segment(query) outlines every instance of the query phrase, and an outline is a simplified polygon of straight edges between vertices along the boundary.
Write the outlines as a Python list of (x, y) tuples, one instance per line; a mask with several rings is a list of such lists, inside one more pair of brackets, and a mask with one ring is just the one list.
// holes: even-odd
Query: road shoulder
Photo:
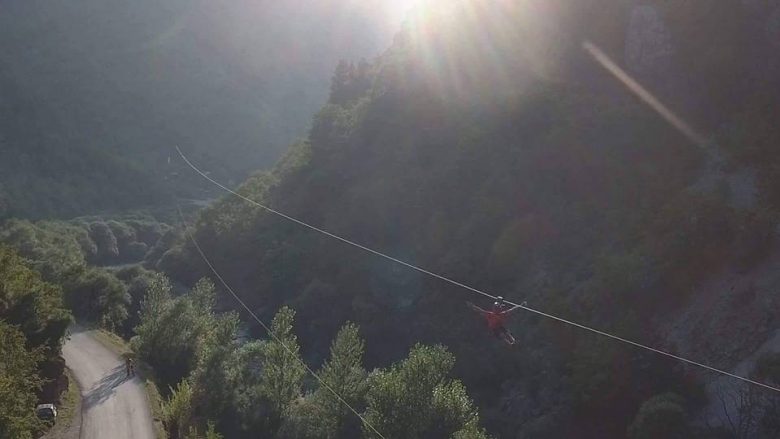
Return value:
[(66, 373), (68, 380), (68, 387), (63, 393), (61, 402), (58, 408), (58, 418), (55, 424), (41, 439), (79, 439), (81, 429), (82, 415), (81, 392), (78, 383), (70, 369), (66, 367)]

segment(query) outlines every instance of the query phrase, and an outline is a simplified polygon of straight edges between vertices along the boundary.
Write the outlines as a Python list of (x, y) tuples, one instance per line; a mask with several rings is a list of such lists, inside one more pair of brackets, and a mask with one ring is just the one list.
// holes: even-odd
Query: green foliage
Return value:
[[(0, 214), (29, 217), (72, 216), (92, 212), (113, 211), (169, 203), (173, 196), (211, 198), (214, 192), (204, 192), (172, 152), (171, 139), (179, 139), (185, 152), (224, 182), (244, 178), (256, 169), (271, 166), (285, 147), (304, 132), (312, 115), (327, 98), (327, 82), (338, 59), (374, 55), (398, 25), (388, 21), (383, 6), (347, 0), (309, 2), (305, 5), (279, 1), (258, 10), (244, 3), (231, 3), (222, 8), (176, 1), (164, 5), (151, 0), (122, 4), (108, 11), (99, 0), (82, 0), (81, 8), (94, 11), (90, 18), (75, 14), (67, 7), (25, 3), (8, 10), (0, 19), (0, 65), (15, 64), (0, 74), (0, 133), (0, 175), (8, 202)], [(116, 17), (134, 17), (133, 22), (106, 27), (90, 25), (96, 22), (110, 23)], [(64, 31), (56, 36), (48, 32), (55, 21)], [(125, 85), (121, 90), (102, 78), (110, 77)], [(163, 45), (151, 37), (166, 35)], [(182, 36), (197, 33), (199, 42)], [(33, 57), (32, 52), (59, 55)]]
[[(199, 438), (205, 419), (218, 420), (221, 430), (240, 437), (249, 433), (284, 439), (324, 439), (372, 437), (360, 420), (344, 403), (361, 412), (367, 407), (365, 415), (386, 428), (390, 425), (412, 423), (398, 435), (409, 433), (414, 437), (478, 439), (487, 437), (479, 424), (477, 413), (461, 382), (448, 379), (455, 358), (442, 347), (417, 346), (406, 360), (388, 371), (377, 371), (370, 378), (362, 366), (364, 343), (355, 324), (349, 323), (343, 326), (331, 344), (331, 354), (318, 373), (322, 383), (310, 380), (311, 391), (304, 395), (306, 369), (302, 361), (294, 328), (295, 311), (287, 307), (278, 309), (271, 326), (272, 335), (267, 340), (242, 342), (238, 338), (238, 319), (236, 314), (214, 314), (214, 286), (203, 279), (187, 294), (174, 298), (167, 278), (158, 274), (151, 282), (141, 308), (141, 320), (132, 343), (138, 354), (152, 365), (159, 376), (162, 369), (170, 377), (183, 377), (168, 399), (164, 408), (166, 427), (174, 438)], [(194, 329), (194, 321), (208, 322), (199, 331)], [(174, 322), (168, 317), (172, 314), (178, 316)]]
[[(355, 67), (343, 62), (334, 74), (331, 100), (314, 118), (305, 147), (305, 158), (293, 172), (277, 170), (250, 178), (241, 189), (244, 195), (342, 236), (481, 287), (530, 295), (529, 300), (558, 302), (561, 309), (577, 310), (577, 318), (644, 338), (654, 311), (686, 292), (706, 274), (729, 263), (744, 219), (723, 203), (688, 191), (704, 155), (639, 103), (577, 81), (533, 79), (515, 52), (506, 45), (507, 77), (526, 77), (529, 83), (510, 83), (463, 43), (488, 27), (484, 23), (530, 22), (519, 16), (497, 17), (485, 12), (472, 21), (460, 16), (428, 42), (435, 53), (471, 53), (478, 62), (452, 65), (426, 57), (412, 35), (401, 34), (391, 49), (353, 79)], [(553, 402), (583, 409), (594, 399), (607, 414), (611, 403), (621, 406), (611, 430), (623, 435), (641, 401), (618, 397), (621, 391), (665, 392), (632, 356), (613, 353), (570, 358), (571, 333), (550, 348), (518, 336), (530, 352), (501, 354), (503, 361), (491, 361), (496, 352), (478, 343), (471, 320), (461, 318), (464, 311), (446, 288), (315, 236), (230, 196), (201, 212), (195, 236), (217, 265), (228, 270), (251, 308), (292, 302), (309, 324), (299, 332), (306, 345), (319, 346), (345, 319), (357, 319), (370, 345), (378, 344), (372, 363), (399, 358), (410, 344), (420, 340), (447, 341), (458, 356), (465, 382), (483, 383), (479, 404), (493, 405), (505, 393), (501, 385), (519, 380), (514, 365), (532, 363), (540, 370), (553, 366), (570, 375), (546, 378), (563, 394)], [(206, 272), (193, 248), (181, 242), (159, 265), (188, 281)], [(311, 394), (289, 408), (300, 427), (307, 416), (326, 416)], [(521, 408), (513, 422), (494, 421), (504, 435), (516, 434), (530, 409)], [(615, 387), (604, 370), (624, 372)], [(440, 69), (437, 81), (426, 81), (432, 69)], [(311, 436), (313, 431), (307, 423), (300, 428)]]
[[(426, 13), (409, 23), (386, 52), (369, 66), (341, 63), (332, 78), (330, 102), (314, 117), (307, 141), (297, 144), (292, 169), (284, 159), (274, 171), (253, 176), (241, 188), (242, 194), (329, 231), (479, 287), (518, 295), (581, 321), (650, 344), (658, 313), (680, 304), (702, 280), (725, 269), (749, 267), (771, 251), (774, 222), (771, 213), (733, 207), (728, 199), (698, 188), (713, 149), (698, 149), (638, 100), (627, 99), (625, 89), (573, 55), (586, 37), (612, 54), (624, 51), (625, 19), (634, 5), (614, 0), (565, 0), (555, 3), (563, 18), (517, 6), (454, 8), (451, 14)], [(293, 302), (309, 324), (299, 332), (303, 346), (321, 346), (312, 357), (324, 357), (327, 338), (346, 318), (359, 322), (368, 341), (370, 364), (400, 358), (409, 345), (419, 340), (450, 341), (465, 382), (480, 384), (479, 403), (492, 409), (490, 424), (504, 437), (523, 435), (528, 419), (543, 411), (549, 420), (590, 437), (623, 437), (645, 398), (680, 388), (680, 371), (552, 325), (524, 325), (518, 335), (523, 351), (499, 352), (480, 338), (450, 290), (295, 227), (230, 196), (202, 211), (195, 234), (219, 267), (225, 267), (252, 309)], [(657, 4), (683, 54), (678, 80), (694, 72), (693, 103), (659, 98), (705, 132), (719, 131), (715, 142), (741, 164), (758, 167), (762, 200), (778, 198), (777, 128), (766, 117), (776, 106), (777, 81), (761, 61), (748, 68), (734, 65), (773, 54), (751, 44), (756, 54), (736, 50), (755, 29), (736, 0), (707, 9), (703, 0), (683, 5)], [(457, 402), (464, 393), (455, 386), (434, 387), (407, 405), (401, 398), (426, 388), (424, 372), (421, 384), (405, 382), (398, 366), (371, 379), (367, 396), (368, 414), (399, 437), (441, 433), (413, 416), (442, 410), (468, 426), (469, 405)], [(256, 385), (238, 388), (236, 400), (247, 424), (249, 402), (266, 396), (258, 392), (266, 344), (250, 343), (238, 350), (232, 374)], [(283, 416), (290, 435), (318, 436), (316, 419), (328, 415), (316, 401), (317, 389), (301, 397), (298, 391)], [(190, 283), (206, 271), (193, 248), (181, 241), (160, 260), (159, 267)], [(498, 401), (521, 398), (512, 389), (526, 385), (530, 402), (497, 407)], [(257, 408), (254, 419), (268, 419), (272, 407)], [(521, 370), (557, 371), (540, 377), (517, 373)], [(385, 421), (385, 417), (411, 419), (409, 423)], [(443, 401), (434, 401), (434, 389), (440, 389)], [(701, 106), (706, 110), (689, 113), (684, 109)], [(708, 44), (708, 34), (724, 44)], [(763, 86), (751, 84), (756, 77), (764, 78)], [(395, 432), (400, 424), (413, 430)], [(549, 34), (557, 26), (567, 32)]]
[[(323, 366), (318, 375), (328, 388), (320, 386), (312, 397), (313, 403), (318, 406), (320, 414), (317, 422), (321, 429), (323, 438), (333, 438), (346, 437), (359, 426), (356, 418), (346, 406), (343, 401), (354, 407), (359, 407), (364, 400), (368, 384), (366, 380), (367, 374), (362, 365), (364, 349), (364, 342), (360, 337), (357, 326), (350, 322), (341, 328), (331, 345), (330, 352), (330, 358)], [(332, 395), (331, 390), (340, 396), (341, 400)]]
[[(442, 346), (430, 347), (418, 345), (411, 350), (408, 358), (387, 371), (376, 372), (370, 378), (370, 386), (366, 397), (368, 404), (366, 419), (387, 438), (431, 438), (468, 437), (467, 434), (474, 434), (473, 438), (488, 437), (477, 427), (478, 419), (477, 412), (461, 383), (447, 378), (454, 364), (454, 357)], [(369, 429), (363, 428), (368, 437), (376, 437)]]
[(232, 403), (238, 415), (241, 430), (248, 431), (254, 430), (263, 431), (271, 431), (263, 429), (263, 423), (270, 412), (260, 394), (260, 388), (262, 376), (262, 368), (264, 343), (259, 341), (250, 341), (240, 346), (224, 367), (228, 371), (230, 383), (233, 389)]
[(39, 395), (56, 395), (58, 391), (55, 383), (62, 373), (60, 354), (61, 342), (71, 321), (71, 315), (64, 307), (61, 289), (42, 280), (41, 275), (28, 266), (28, 262), (4, 245), (0, 245), (0, 437), (19, 438), (33, 438), (43, 428), (42, 424), (37, 420), (34, 410)]
[(238, 347), (237, 338), (239, 319), (234, 313), (214, 317), (207, 332), (201, 341), (197, 355), (197, 364), (191, 375), (195, 390), (196, 405), (212, 419), (221, 419), (227, 410), (233, 406), (234, 383), (231, 382), (228, 367)]
[(271, 405), (273, 414), (280, 417), (294, 399), (300, 396), (304, 376), (306, 372), (301, 360), (297, 338), (293, 332), (293, 325), (295, 313), (291, 308), (283, 307), (277, 313), (272, 322), (271, 331), (275, 336), (264, 345), (260, 394), (266, 397)]
[(208, 424), (206, 433), (204, 439), (223, 439), (223, 436), (219, 433), (216, 430), (213, 422), (209, 422)]
[(65, 279), (83, 270), (86, 264), (83, 249), (89, 246), (84, 239), (84, 234), (76, 230), (77, 228), (61, 223), (44, 223), (34, 224), (27, 221), (17, 220), (10, 220), (5, 223), (0, 231), (0, 241), (14, 248), (24, 257), (30, 260), (37, 271), (41, 272), (45, 279), (51, 280), (58, 279)]
[(66, 299), (76, 315), (97, 318), (98, 323), (105, 328), (116, 329), (120, 327), (128, 316), (128, 307), (131, 299), (124, 283), (108, 272), (104, 270), (90, 267), (86, 269), (76, 277), (68, 280), (65, 284), (66, 292)]
[(127, 286), (127, 292), (130, 302), (127, 309), (128, 313), (127, 318), (121, 328), (121, 334), (129, 338), (132, 336), (132, 329), (140, 323), (140, 307), (149, 286), (155, 278), (155, 272), (143, 268), (139, 266), (124, 267), (113, 274)]
[(142, 359), (154, 367), (161, 384), (168, 385), (178, 382), (192, 371), (197, 363), (197, 351), (203, 339), (213, 325), (213, 316), (211, 305), (213, 298), (213, 284), (204, 280), (197, 285), (192, 294), (172, 298), (170, 281), (159, 273), (150, 284), (140, 309), (140, 324), (135, 328), (136, 336), (132, 340), (133, 347)]
[(356, 435), (333, 436), (333, 425), (324, 424), (322, 423), (332, 421), (324, 411), (322, 406), (316, 402), (310, 397), (305, 397), (294, 401), (285, 414), (283, 421), (276, 436), (280, 439), (321, 439), (337, 437), (360, 437)]
[(223, 439), (222, 435), (216, 431), (216, 428), (213, 422), (208, 422), (207, 429), (203, 435), (199, 434), (197, 427), (192, 426), (190, 427), (185, 439)]
[(329, 101), (334, 104), (343, 106), (358, 99), (367, 93), (371, 89), (373, 78), (372, 66), (363, 59), (356, 65), (353, 63), (341, 60), (336, 67), (331, 84)]
[[(229, 379), (230, 365), (237, 346), (238, 317), (234, 314), (216, 314), (213, 309), (216, 300), (214, 283), (202, 278), (186, 295), (173, 297), (171, 284), (167, 277), (159, 273), (143, 279), (147, 288), (139, 309), (139, 324), (134, 328), (136, 335), (131, 341), (132, 347), (141, 358), (153, 367), (160, 384), (177, 383), (164, 407), (166, 428), (173, 438), (213, 438), (220, 437), (211, 422), (204, 436), (199, 433), (203, 417), (221, 420), (227, 408), (232, 407), (233, 384)], [(149, 275), (142, 268), (120, 270), (120, 276), (138, 279)]]
[(654, 439), (659, 438), (682, 439), (691, 437), (691, 429), (689, 425), (689, 419), (685, 409), (684, 400), (676, 394), (667, 393), (655, 396), (643, 403), (628, 431), (629, 437), (633, 439)]
[(97, 249), (97, 253), (96, 257), (98, 261), (104, 261), (107, 263), (115, 262), (119, 256), (119, 247), (117, 239), (111, 227), (102, 222), (95, 222), (89, 225), (89, 233), (91, 238), (96, 245)]
[(171, 388), (169, 398), (163, 404), (162, 408), (164, 424), (172, 439), (179, 439), (190, 438), (186, 433), (190, 430), (193, 414), (193, 389), (187, 380), (182, 380), (175, 389)]
[[(362, 365), (364, 343), (360, 336), (356, 325), (349, 323), (342, 327), (331, 344), (330, 356), (318, 374), (324, 385), (319, 384), (315, 392), (305, 398), (298, 399), (285, 413), (285, 421), (280, 430), (279, 437), (284, 438), (315, 438), (332, 439), (359, 436), (361, 422), (343, 402), (357, 408), (364, 406), (365, 396), (368, 387), (367, 374)], [(334, 391), (340, 398), (333, 396)]]
[(61, 340), (71, 320), (70, 313), (64, 308), (61, 289), (43, 281), (38, 273), (27, 267), (26, 262), (8, 247), (0, 245), (0, 320), (10, 324), (17, 325), (24, 334), (30, 346), (44, 346), (50, 348), (53, 353), (58, 353)]
[[(146, 244), (134, 241), (139, 235), (129, 223), (113, 220), (108, 222), (75, 220), (70, 222), (52, 221), (34, 223), (20, 220), (9, 220), (0, 229), (0, 241), (14, 247), (21, 255), (30, 260), (31, 266), (42, 273), (44, 279), (62, 286), (67, 305), (71, 308), (77, 317), (98, 323), (107, 328), (118, 329), (127, 328), (125, 322), (131, 313), (135, 313), (140, 299), (137, 291), (144, 281), (125, 274), (122, 281), (109, 271), (92, 265), (126, 261), (130, 259), (141, 260), (147, 251), (134, 253), (136, 247), (140, 246), (145, 248)], [(133, 219), (133, 223), (140, 229), (151, 226), (147, 220)], [(121, 246), (117, 240), (114, 230), (122, 237)]]
[(7, 438), (30, 439), (37, 437), (37, 433), (42, 429), (42, 424), (37, 418), (34, 410), (37, 399), (35, 392), (40, 389), (42, 382), (37, 373), (37, 365), (43, 358), (42, 353), (38, 350), (29, 351), (26, 347), (26, 341), (24, 335), (16, 328), (0, 320), (0, 377), (0, 437)]

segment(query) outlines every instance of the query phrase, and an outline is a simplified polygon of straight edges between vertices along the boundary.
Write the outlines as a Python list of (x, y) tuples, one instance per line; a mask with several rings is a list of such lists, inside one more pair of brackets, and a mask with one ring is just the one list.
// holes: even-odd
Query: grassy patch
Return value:
[(132, 353), (132, 351), (126, 341), (117, 335), (102, 329), (96, 329), (92, 332), (95, 338), (111, 350), (121, 356)]
[(145, 386), (148, 398), (149, 398), (154, 425), (155, 433), (158, 439), (167, 439), (167, 435), (162, 420), (162, 404), (163, 400), (155, 382), (149, 379), (145, 379)]
[[(151, 367), (140, 361), (136, 360), (136, 364), (138, 376), (144, 381), (146, 393), (148, 398), (154, 425), (156, 435), (158, 439), (168, 439), (162, 421), (162, 404), (163, 400), (155, 381), (154, 372)], [(126, 341), (117, 335), (102, 329), (95, 329), (93, 332), (96, 339), (108, 348), (123, 357), (133, 352)]]
[(68, 387), (65, 393), (62, 397), (60, 408), (58, 410), (58, 422), (69, 425), (73, 422), (75, 415), (79, 412), (81, 401), (79, 389), (75, 377), (69, 368), (66, 368), (66, 373), (68, 377)]

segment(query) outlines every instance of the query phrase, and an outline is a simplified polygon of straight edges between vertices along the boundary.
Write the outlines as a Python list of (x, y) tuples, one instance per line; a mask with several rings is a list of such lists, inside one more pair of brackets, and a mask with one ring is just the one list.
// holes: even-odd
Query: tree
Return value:
[[(283, 422), (277, 434), (277, 439), (323, 439), (330, 438), (333, 430), (332, 426), (321, 422), (329, 420), (322, 406), (317, 403), (311, 395), (294, 401), (285, 414)], [(355, 435), (345, 435), (339, 437), (346, 438), (359, 437)]]
[(330, 92), (330, 102), (334, 104), (345, 104), (350, 98), (350, 85), (355, 69), (353, 64), (341, 59), (338, 63), (331, 81)]
[(232, 358), (237, 348), (237, 337), (239, 320), (236, 314), (231, 313), (214, 318), (214, 326), (208, 330), (200, 344), (197, 355), (198, 359), (196, 367), (191, 376), (195, 391), (195, 406), (211, 419), (221, 419), (227, 408), (232, 406), (234, 391), (226, 365), (230, 364)]
[(691, 437), (691, 429), (688, 423), (688, 416), (684, 407), (684, 400), (679, 396), (673, 393), (657, 395), (649, 399), (642, 404), (633, 422), (628, 429), (629, 437), (633, 439), (653, 439), (657, 438), (682, 439)]
[[(734, 386), (724, 386), (715, 394), (723, 408), (721, 418), (724, 429), (729, 432), (730, 436), (738, 439), (758, 437), (765, 438), (780, 438), (780, 397), (776, 396), (775, 392), (767, 391), (754, 386)], [(774, 386), (780, 383), (780, 355), (775, 353), (770, 353), (760, 356), (753, 371), (753, 378)]]
[(32, 439), (42, 426), (34, 414), (34, 409), (37, 398), (35, 392), (40, 389), (42, 383), (36, 372), (38, 362), (42, 360), (43, 356), (40, 350), (29, 351), (25, 347), (26, 341), (22, 332), (0, 320), (0, 376), (0, 437), (5, 438)]
[(156, 275), (153, 271), (145, 269), (139, 266), (135, 266), (119, 270), (115, 274), (121, 281), (127, 285), (127, 291), (130, 299), (130, 303), (128, 307), (128, 317), (125, 321), (122, 328), (121, 334), (129, 338), (134, 335), (133, 328), (140, 324), (140, 318), (141, 304), (151, 283), (154, 279)]
[(45, 280), (60, 283), (69, 278), (82, 272), (86, 265), (82, 248), (81, 239), (89, 239), (82, 230), (61, 223), (47, 222), (34, 224), (28, 221), (20, 220), (9, 220), (0, 231), (0, 241), (14, 248), (22, 256), (31, 261), (31, 267), (38, 271)]
[(64, 307), (61, 288), (43, 281), (39, 273), (29, 268), (24, 260), (8, 247), (0, 246), (0, 320), (10, 324), (17, 325), (27, 339), (28, 346), (47, 346), (54, 352), (58, 354), (61, 340), (71, 320), (70, 314)]
[(294, 400), (301, 396), (303, 379), (306, 373), (299, 352), (299, 348), (296, 337), (293, 332), (293, 325), (295, 313), (291, 308), (283, 307), (277, 313), (272, 323), (271, 330), (274, 336), (264, 344), (260, 393), (271, 405), (273, 417), (279, 418)]
[[(321, 385), (313, 395), (314, 403), (318, 405), (323, 413), (319, 421), (326, 433), (324, 437), (335, 438), (349, 436), (346, 430), (353, 431), (361, 425), (352, 412), (345, 406), (344, 401), (354, 407), (364, 404), (364, 400), (367, 389), (367, 374), (362, 365), (364, 349), (364, 343), (360, 336), (356, 325), (349, 323), (340, 329), (330, 348), (330, 358), (323, 366), (319, 374), (320, 378), (328, 388)], [(339, 395), (343, 401), (334, 396), (333, 392)]]
[(164, 424), (172, 439), (184, 439), (192, 423), (193, 409), (193, 388), (187, 380), (182, 380), (175, 389), (170, 389), (170, 397), (164, 402), (162, 407)]
[[(28, 351), (41, 354), (37, 361), (33, 363), (35, 371), (41, 380), (42, 386), (37, 389), (28, 388), (29, 392), (35, 390), (42, 396), (55, 398), (62, 389), (57, 385), (65, 368), (60, 356), (62, 340), (71, 321), (71, 314), (63, 305), (62, 288), (43, 281), (40, 274), (29, 267), (28, 263), (9, 248), (0, 246), (0, 322), (10, 326), (21, 332), (25, 340), (24, 345)], [(0, 357), (16, 355), (12, 352), (0, 349)]]
[(90, 237), (97, 247), (96, 261), (101, 264), (109, 264), (117, 260), (119, 256), (119, 249), (117, 239), (112, 230), (106, 223), (100, 222), (95, 222), (89, 225), (89, 231)]
[[(367, 387), (367, 374), (362, 365), (364, 343), (360, 336), (356, 325), (348, 323), (339, 331), (330, 348), (330, 358), (323, 366), (318, 375), (323, 383), (308, 397), (299, 399), (285, 414), (285, 421), (280, 432), (280, 437), (301, 439), (310, 438), (334, 439), (359, 436), (361, 421), (346, 407), (345, 402), (356, 408), (363, 409)], [(335, 396), (333, 392), (339, 395), (340, 399)]]
[(197, 351), (203, 338), (210, 328), (214, 328), (214, 316), (209, 304), (213, 302), (213, 284), (206, 281), (199, 282), (190, 294), (172, 299), (170, 282), (163, 275), (158, 275), (150, 284), (146, 297), (141, 306), (140, 324), (135, 329), (137, 335), (132, 340), (133, 347), (140, 357), (153, 366), (162, 383), (170, 385), (178, 382), (193, 370), (197, 362)]
[(171, 292), (172, 288), (168, 279), (163, 274), (157, 274), (148, 285), (145, 296), (140, 305), (139, 317), (140, 323), (134, 329), (136, 335), (131, 341), (134, 350), (140, 357), (154, 366), (155, 360), (159, 352), (159, 346), (160, 342), (157, 340), (161, 331), (160, 316), (163, 316), (171, 306), (173, 301)]
[(208, 422), (206, 431), (204, 435), (201, 435), (196, 427), (191, 426), (186, 436), (186, 439), (223, 439), (223, 436), (217, 432), (215, 426), (213, 422)]
[(96, 321), (105, 328), (114, 329), (120, 327), (127, 317), (130, 300), (130, 296), (127, 291), (127, 287), (114, 275), (104, 270), (92, 267), (84, 270), (79, 276), (66, 281), (65, 285), (67, 301), (77, 316)]
[(235, 387), (235, 403), (243, 424), (243, 429), (261, 431), (277, 431), (281, 423), (283, 415), (297, 399), (301, 397), (303, 381), (306, 371), (299, 353), (297, 338), (293, 333), (294, 311), (287, 307), (283, 307), (277, 313), (270, 328), (273, 335), (269, 340), (258, 342), (250, 342), (241, 347), (230, 366), (231, 381)]
[(260, 387), (262, 376), (262, 370), (264, 342), (255, 340), (243, 344), (230, 359), (229, 363), (225, 365), (230, 385), (233, 390), (232, 402), (240, 420), (242, 430), (247, 430), (261, 428), (269, 410), (260, 394)]
[[(370, 377), (367, 397), (368, 407), (365, 417), (368, 422), (388, 439), (441, 438), (441, 439), (453, 437), (486, 438), (486, 433), (478, 427), (478, 415), (462, 384), (456, 380), (449, 380), (448, 376), (454, 364), (454, 357), (442, 346), (429, 346), (417, 345), (411, 350), (408, 358), (387, 371), (380, 371)], [(364, 427), (366, 437), (377, 437), (370, 428)]]

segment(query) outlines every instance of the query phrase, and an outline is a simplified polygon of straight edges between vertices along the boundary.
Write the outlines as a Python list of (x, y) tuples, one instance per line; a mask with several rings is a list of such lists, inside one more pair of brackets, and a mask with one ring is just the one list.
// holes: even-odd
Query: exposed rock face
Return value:
[(639, 5), (634, 7), (630, 14), (625, 45), (625, 63), (630, 70), (643, 76), (655, 77), (667, 75), (671, 72), (674, 50), (670, 31), (664, 22), (657, 8), (652, 5)]
[[(663, 317), (658, 326), (661, 338), (667, 342), (665, 347), (671, 348), (680, 354), (742, 376), (750, 376), (760, 355), (769, 352), (780, 352), (780, 325), (778, 321), (778, 304), (777, 287), (780, 283), (780, 248), (775, 244), (773, 254), (764, 261), (744, 272), (729, 270), (700, 285), (686, 306)], [(709, 391), (715, 395), (732, 391), (741, 384), (731, 378), (717, 375), (703, 376)], [(703, 418), (711, 422), (721, 422), (725, 409), (734, 418), (737, 408), (732, 401), (729, 406), (723, 406), (718, 398), (714, 398), (704, 411)]]
[(727, 271), (700, 285), (694, 293), (688, 305), (666, 316), (659, 328), (664, 340), (682, 354), (729, 370), (743, 359), (749, 357), (778, 327), (777, 313), (778, 299), (775, 293), (780, 277), (778, 270), (780, 266), (780, 253), (775, 253), (765, 261), (745, 272)]

